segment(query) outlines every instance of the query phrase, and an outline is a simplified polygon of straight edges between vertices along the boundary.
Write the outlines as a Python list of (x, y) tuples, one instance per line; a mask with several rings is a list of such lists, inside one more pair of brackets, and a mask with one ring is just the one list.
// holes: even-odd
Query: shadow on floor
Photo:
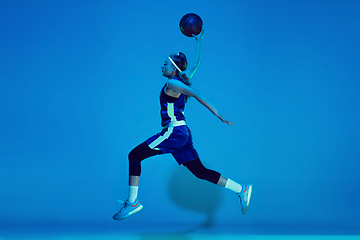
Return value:
[(214, 225), (214, 220), (216, 216), (216, 212), (223, 198), (220, 187), (207, 181), (201, 180), (197, 178), (186, 168), (179, 167), (175, 169), (169, 181), (168, 190), (171, 200), (179, 207), (185, 210), (199, 213), (205, 215), (205, 221), (192, 227), (192, 228), (174, 232), (152, 232), (139, 234), (140, 240), (167, 240), (171, 239), (180, 240), (188, 240), (193, 239), (188, 235), (192, 233), (203, 230), (211, 230)]

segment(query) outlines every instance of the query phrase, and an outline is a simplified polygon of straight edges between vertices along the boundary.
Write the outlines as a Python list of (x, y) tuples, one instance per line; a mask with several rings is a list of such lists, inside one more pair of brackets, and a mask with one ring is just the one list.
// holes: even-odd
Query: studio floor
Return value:
[(360, 240), (360, 235), (356, 229), (312, 228), (287, 228), (268, 229), (264, 228), (260, 229), (238, 228), (220, 228), (216, 227), (206, 228), (169, 227), (161, 226), (154, 227), (144, 226), (128, 226), (119, 228), (114, 226), (100, 228), (88, 226), (75, 226), (71, 227), (58, 225), (59, 226), (37, 227), (31, 227), (17, 226), (7, 227), (3, 226), (0, 230), (0, 240), (48, 240), (116, 240), (120, 239), (129, 240), (211, 240), (219, 239), (224, 240), (244, 239), (249, 240), (340, 240)]
[(58, 234), (36, 235), (14, 234), (2, 237), (0, 237), (0, 240), (12, 239), (21, 240), (28, 240), (37, 239), (41, 240), (45, 239), (58, 240), (115, 240), (121, 239), (132, 240), (202, 240), (213, 240), (217, 239), (226, 240), (245, 239), (250, 240), (317, 240), (356, 240), (360, 239), (360, 236), (352, 235), (252, 235), (230, 234), (193, 234), (165, 233), (132, 234), (79, 234)]

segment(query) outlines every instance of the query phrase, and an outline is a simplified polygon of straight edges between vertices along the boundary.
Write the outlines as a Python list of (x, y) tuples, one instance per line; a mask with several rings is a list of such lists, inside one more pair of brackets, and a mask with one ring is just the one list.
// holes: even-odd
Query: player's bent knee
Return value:
[(136, 158), (136, 152), (134, 150), (136, 149), (133, 149), (133, 150), (129, 152), (128, 157), (129, 162), (135, 160)]

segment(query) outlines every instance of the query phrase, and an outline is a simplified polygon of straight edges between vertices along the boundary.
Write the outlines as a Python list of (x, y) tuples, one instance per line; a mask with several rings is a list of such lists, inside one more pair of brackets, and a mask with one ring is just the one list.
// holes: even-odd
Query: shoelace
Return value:
[(248, 191), (244, 192), (246, 193), (241, 192), (237, 193), (237, 194), (240, 199), (241, 204), (246, 204), (247, 202)]
[(120, 211), (125, 207), (128, 205), (128, 201), (127, 200), (123, 201), (121, 200), (117, 200), (117, 205), (118, 205), (122, 206), (120, 210)]

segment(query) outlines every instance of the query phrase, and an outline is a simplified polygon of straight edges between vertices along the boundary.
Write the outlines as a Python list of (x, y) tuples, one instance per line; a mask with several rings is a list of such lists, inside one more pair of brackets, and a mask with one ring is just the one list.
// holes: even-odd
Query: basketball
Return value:
[(202, 20), (197, 14), (193, 13), (188, 13), (181, 18), (180, 23), (180, 29), (183, 34), (188, 37), (193, 37), (193, 35), (197, 35), (201, 33), (202, 29), (203, 22)]

